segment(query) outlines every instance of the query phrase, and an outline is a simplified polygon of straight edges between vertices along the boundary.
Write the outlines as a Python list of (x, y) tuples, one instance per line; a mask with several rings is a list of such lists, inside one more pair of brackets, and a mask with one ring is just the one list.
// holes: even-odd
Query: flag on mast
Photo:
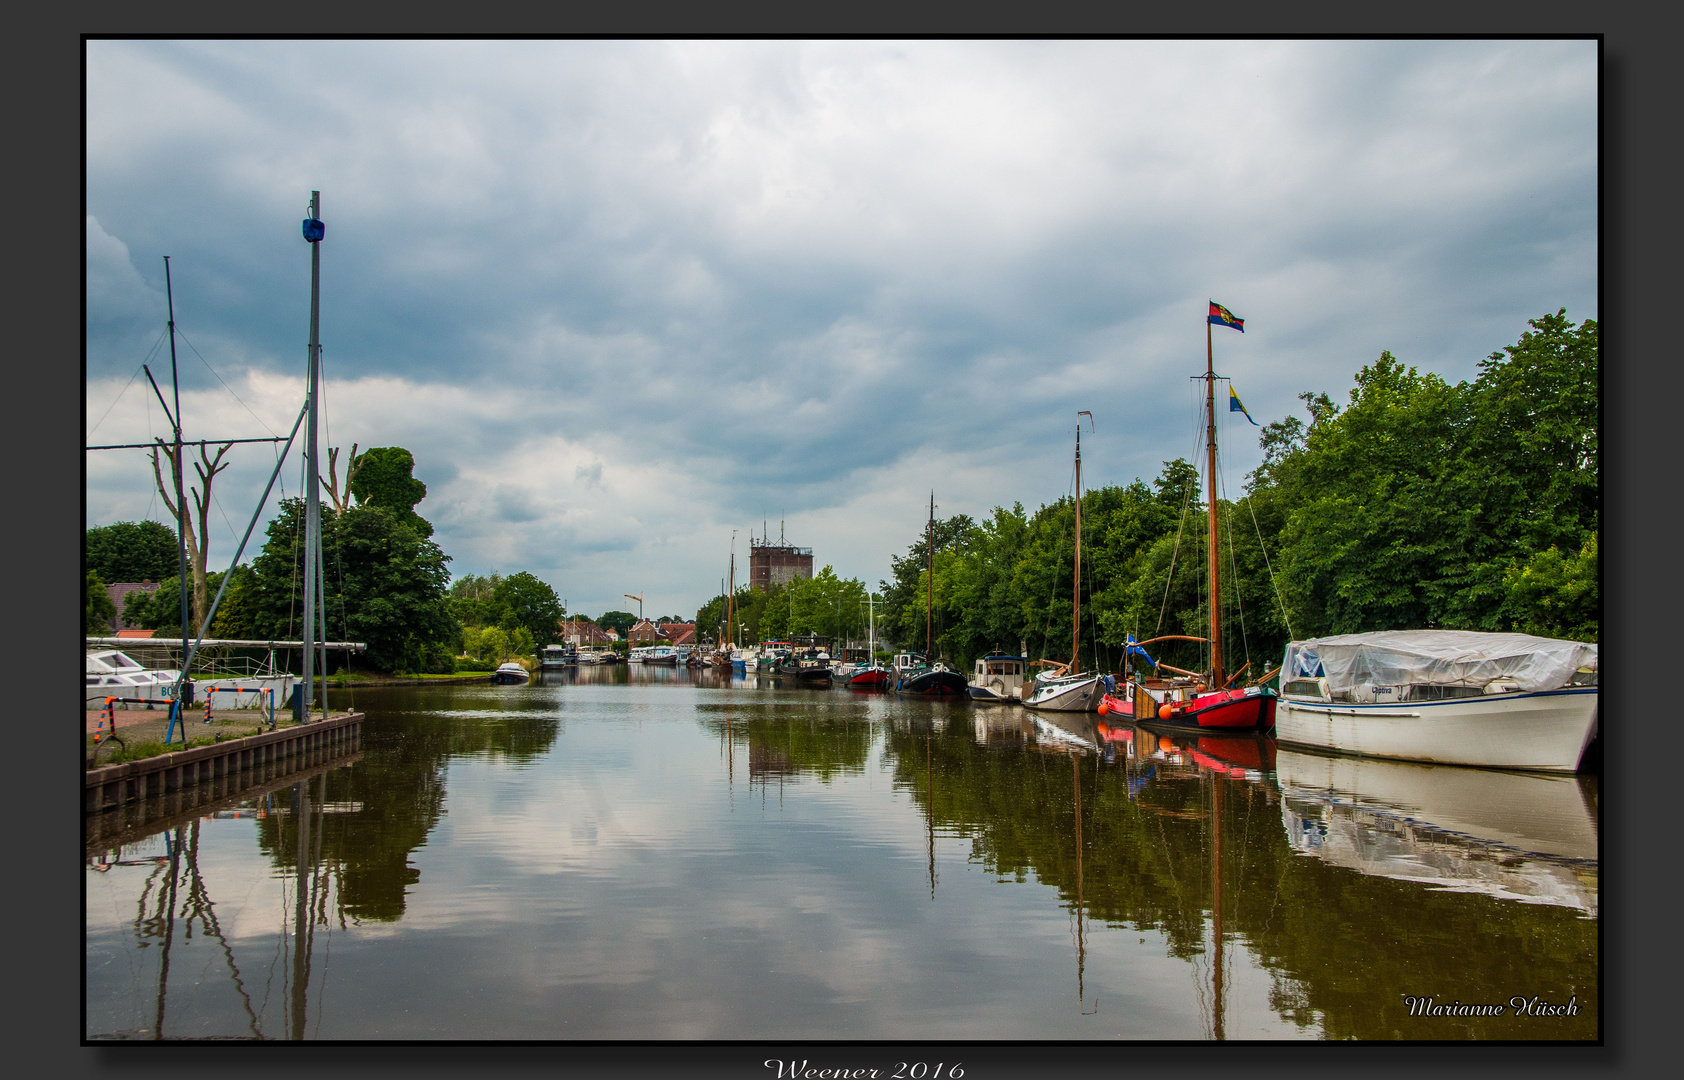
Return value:
[(1243, 320), (1235, 316), (1226, 308), (1212, 301), (1209, 305), (1209, 313), (1207, 322), (1211, 324), (1229, 326), (1244, 333)]
[(1261, 426), (1250, 415), (1241, 402), (1232, 386), (1230, 386), (1230, 403), (1229, 412), (1239, 411), (1255, 426)]

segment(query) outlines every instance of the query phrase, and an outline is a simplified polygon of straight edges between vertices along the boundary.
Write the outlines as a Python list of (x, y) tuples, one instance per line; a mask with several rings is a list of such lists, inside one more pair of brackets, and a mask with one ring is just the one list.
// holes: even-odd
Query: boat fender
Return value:
[[(1102, 716), (1108, 715), (1110, 711), (1110, 706), (1103, 698), (1097, 709), (1097, 713)], [(1105, 725), (1099, 725), (1102, 735), (1104, 732)]]
[(1159, 707), (1158, 714), (1159, 718), (1165, 720), (1169, 719), (1172, 713), (1172, 706), (1167, 703)]

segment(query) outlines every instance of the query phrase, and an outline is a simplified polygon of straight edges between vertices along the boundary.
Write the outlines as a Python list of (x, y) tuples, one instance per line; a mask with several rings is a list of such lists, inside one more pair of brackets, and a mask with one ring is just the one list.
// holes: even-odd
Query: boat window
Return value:
[(1421, 701), (1481, 697), (1484, 693), (1483, 687), (1449, 685), (1412, 684), (1402, 700), (1409, 701)]
[(1312, 679), (1294, 680), (1285, 682), (1280, 689), (1283, 694), (1299, 696), (1322, 697), (1323, 693), (1318, 680)]

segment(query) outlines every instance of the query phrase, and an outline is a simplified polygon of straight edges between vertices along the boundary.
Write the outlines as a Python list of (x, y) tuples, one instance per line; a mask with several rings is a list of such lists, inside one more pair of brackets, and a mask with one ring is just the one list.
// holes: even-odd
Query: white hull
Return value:
[[(218, 691), (212, 701), (213, 712), (224, 709), (243, 708), (269, 709), (271, 696), (264, 691), (273, 688), (273, 704), (277, 713), (290, 709), (292, 686), (302, 680), (291, 673), (282, 675), (225, 677), (207, 681), (195, 680), (195, 698), (198, 708), (202, 709), (207, 689), (215, 687)], [(229, 692), (236, 690), (249, 692)]]
[(1103, 694), (1100, 676), (1096, 675), (1045, 684), (1037, 684), (1029, 696), (1022, 701), (1026, 707), (1050, 711), (1075, 712), (1096, 712)]
[(1469, 698), (1377, 704), (1314, 701), (1282, 696), (1276, 706), (1275, 733), (1279, 743), (1323, 748), (1351, 754), (1444, 764), (1562, 772), (1575, 772), (1596, 730), (1598, 691), (1588, 687), (1529, 693), (1508, 693)]

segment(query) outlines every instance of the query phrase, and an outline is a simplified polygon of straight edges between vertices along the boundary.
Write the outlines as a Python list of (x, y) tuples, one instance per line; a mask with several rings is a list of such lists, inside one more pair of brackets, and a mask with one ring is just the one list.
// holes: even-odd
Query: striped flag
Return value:
[(1209, 308), (1208, 323), (1231, 327), (1244, 333), (1243, 320), (1233, 315), (1228, 309), (1214, 302), (1209, 302)]

